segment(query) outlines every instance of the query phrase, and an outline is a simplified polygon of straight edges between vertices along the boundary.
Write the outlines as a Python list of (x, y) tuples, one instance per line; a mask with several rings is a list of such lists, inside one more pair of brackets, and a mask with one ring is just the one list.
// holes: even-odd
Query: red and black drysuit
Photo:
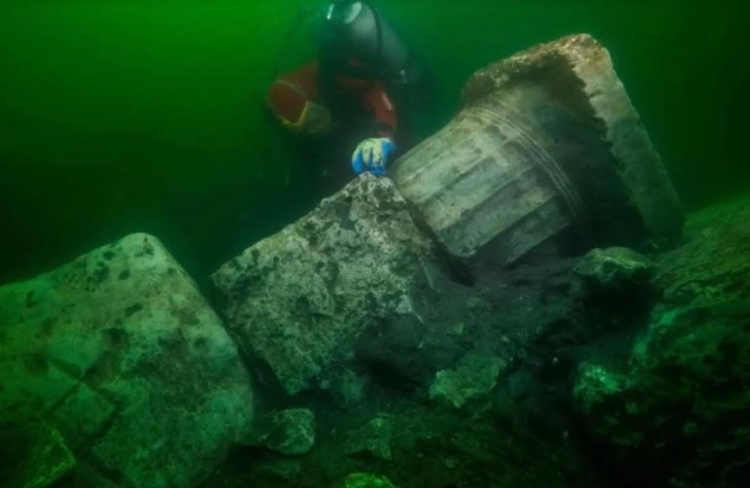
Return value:
[(357, 70), (361, 65), (354, 61), (349, 61), (346, 74), (336, 74), (328, 85), (323, 83), (318, 61), (312, 61), (291, 72), (281, 75), (272, 84), (267, 93), (267, 104), (273, 115), (282, 120), (296, 124), (303, 115), (306, 104), (311, 103), (323, 106), (330, 113), (331, 121), (329, 131), (313, 137), (300, 130), (295, 144), (299, 144), (301, 156), (313, 174), (318, 173), (331, 182), (334, 188), (352, 179), (353, 175), (350, 164), (351, 155), (359, 142), (370, 137), (389, 137), (399, 146), (401, 142), (398, 133), (398, 110), (383, 82), (356, 75)]

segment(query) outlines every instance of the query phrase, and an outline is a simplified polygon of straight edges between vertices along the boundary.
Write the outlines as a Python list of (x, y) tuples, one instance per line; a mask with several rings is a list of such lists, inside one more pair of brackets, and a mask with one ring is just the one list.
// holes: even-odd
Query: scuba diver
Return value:
[(304, 157), (318, 161), (309, 161), (321, 175), (334, 178), (337, 189), (352, 178), (351, 169), (356, 174), (367, 172), (385, 176), (388, 163), (414, 144), (411, 124), (417, 100), (421, 99), (425, 89), (423, 71), (391, 26), (368, 1), (335, 0), (315, 13), (318, 52), (317, 59), (275, 79), (268, 90), (266, 104), (268, 111), (281, 126), (294, 135)]

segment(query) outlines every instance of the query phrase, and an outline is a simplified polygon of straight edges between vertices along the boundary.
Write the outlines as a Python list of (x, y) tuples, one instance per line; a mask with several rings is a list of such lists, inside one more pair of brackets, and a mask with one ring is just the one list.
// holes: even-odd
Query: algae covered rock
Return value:
[(663, 301), (653, 312), (647, 330), (635, 341), (626, 366), (591, 364), (582, 366), (575, 388), (577, 403), (592, 433), (610, 447), (610, 460), (628, 477), (637, 477), (638, 473), (649, 473), (634, 481), (643, 486), (666, 486), (700, 488), (725, 488), (745, 485), (748, 474), (747, 460), (750, 456), (750, 396), (746, 393), (750, 378), (750, 255), (747, 251), (750, 240), (750, 199), (739, 199), (692, 214), (686, 224), (686, 245), (660, 258), (654, 282), (664, 291)]
[(313, 412), (304, 408), (297, 408), (275, 412), (265, 418), (259, 418), (248, 439), (241, 442), (253, 445), (261, 445), (273, 451), (288, 455), (298, 455), (305, 454), (313, 447), (315, 440), (315, 417)]
[(364, 426), (349, 433), (345, 450), (348, 455), (360, 455), (365, 454), (378, 459), (386, 460), (390, 460), (392, 456), (391, 444), (394, 426), (393, 421), (386, 416), (378, 416), (370, 421)]
[(672, 310), (657, 314), (647, 333), (635, 344), (628, 371), (621, 373), (590, 365), (583, 369), (575, 388), (576, 397), (593, 433), (612, 444), (614, 455), (629, 465), (636, 465), (649, 472), (652, 479), (644, 480), (645, 486), (667, 486), (654, 483), (654, 475), (671, 486), (722, 487), (740, 486), (730, 481), (745, 472), (742, 464), (750, 454), (750, 398), (744, 385), (750, 384), (750, 303), (729, 302), (712, 306)]
[(685, 228), (686, 242), (684, 246), (670, 253), (659, 261), (659, 272), (655, 280), (658, 286), (663, 289), (665, 301), (674, 306), (683, 306), (691, 303), (706, 304), (730, 300), (750, 300), (750, 197), (746, 196), (704, 209), (691, 215)]
[(399, 488), (391, 482), (387, 477), (366, 473), (352, 473), (346, 477), (344, 481), (335, 488)]
[(253, 396), (247, 373), (228, 334), (191, 279), (154, 236), (134, 234), (89, 253), (64, 266), (29, 281), (0, 286), (0, 419), (21, 425), (41, 419), (56, 428), (77, 460), (80, 484), (105, 488), (121, 486), (180, 487), (192, 486), (209, 473), (225, 456), (233, 441), (248, 430), (253, 411)]
[(470, 401), (487, 396), (496, 385), (498, 376), (507, 364), (499, 358), (482, 354), (470, 353), (463, 358), (453, 369), (438, 371), (429, 389), (430, 398), (453, 408), (460, 408)]
[(594, 411), (602, 405), (605, 399), (616, 398), (620, 395), (625, 388), (625, 376), (600, 365), (596, 364), (583, 364), (580, 369), (578, 381), (575, 386), (575, 396), (578, 402), (579, 407), (585, 412), (590, 413)]
[(584, 277), (591, 285), (604, 290), (620, 290), (630, 287), (638, 287), (647, 285), (655, 266), (651, 260), (632, 249), (620, 247), (613, 247), (605, 249), (595, 249), (587, 253), (576, 266), (574, 270), (578, 275)]

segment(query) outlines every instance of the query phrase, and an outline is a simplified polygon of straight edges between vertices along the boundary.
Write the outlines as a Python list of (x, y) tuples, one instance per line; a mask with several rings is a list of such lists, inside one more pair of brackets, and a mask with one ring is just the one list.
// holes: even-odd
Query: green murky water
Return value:
[[(182, 263), (199, 279), (252, 242), (276, 230), (307, 210), (315, 199), (303, 172), (268, 126), (260, 109), (283, 38), (298, 7), (316, 3), (305, 0), (191, 1), (5, 1), (0, 14), (0, 282), (26, 278), (133, 231), (147, 231), (160, 237)], [(455, 108), (460, 87), (473, 71), (492, 61), (542, 41), (577, 32), (591, 32), (611, 50), (615, 65), (689, 209), (750, 188), (746, 114), (750, 111), (750, 28), (750, 2), (667, 0), (639, 1), (406, 1), (383, 0), (378, 3), (441, 82), (439, 104), (424, 116), (423, 126), (435, 129), (447, 121)], [(303, 58), (303, 48), (289, 53), (286, 63)]]

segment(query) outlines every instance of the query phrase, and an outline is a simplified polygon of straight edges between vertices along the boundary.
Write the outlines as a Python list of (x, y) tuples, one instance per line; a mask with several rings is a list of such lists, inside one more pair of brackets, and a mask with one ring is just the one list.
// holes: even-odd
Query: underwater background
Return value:
[[(239, 1), (39, 0), (3, 2), (0, 18), (0, 283), (26, 279), (129, 233), (140, 231), (156, 234), (194, 277), (201, 279), (250, 244), (283, 227), (313, 207), (319, 196), (260, 110), (276, 64), (289, 69), (308, 54), (306, 27), (301, 23), (282, 59), (279, 53), (299, 8), (317, 5), (314, 1), (253, 0)], [(750, 189), (750, 165), (747, 140), (750, 84), (750, 2), (663, 0), (488, 1), (380, 0), (378, 4), (440, 83), (438, 101), (420, 122), (425, 135), (446, 123), (457, 107), (460, 89), (471, 73), (494, 61), (541, 42), (578, 32), (591, 33), (609, 49), (616, 69), (689, 211)]]

